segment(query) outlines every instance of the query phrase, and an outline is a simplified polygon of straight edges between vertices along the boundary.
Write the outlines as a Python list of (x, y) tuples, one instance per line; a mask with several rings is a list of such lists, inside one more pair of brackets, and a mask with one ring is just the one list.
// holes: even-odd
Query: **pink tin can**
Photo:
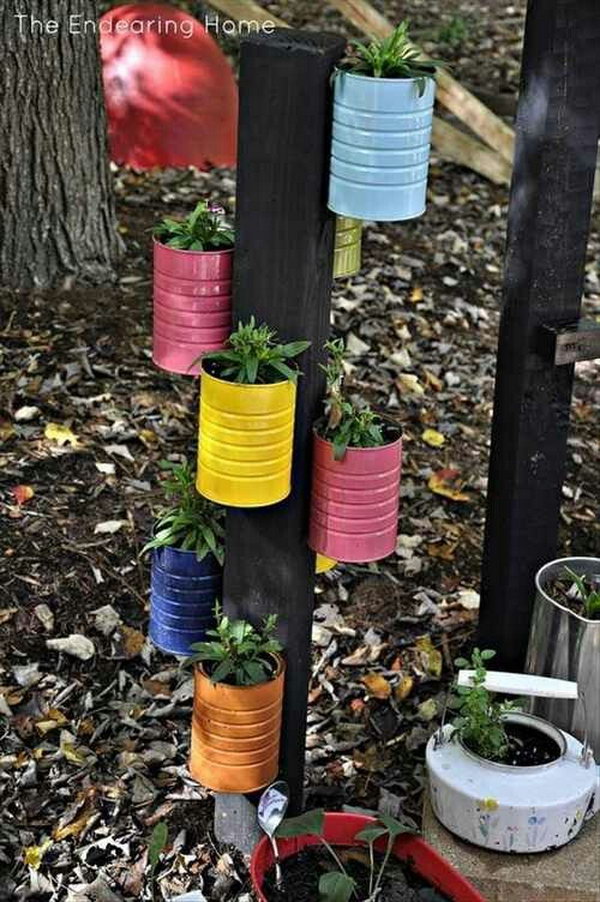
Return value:
[(221, 251), (194, 251), (174, 249), (154, 240), (154, 307), (153, 330), (153, 361), (158, 367), (173, 373), (196, 375), (200, 373), (198, 357), (205, 352), (224, 348), (232, 327), (232, 282), (233, 248)]
[(313, 472), (309, 538), (309, 546), (318, 553), (343, 562), (362, 563), (379, 560), (392, 553), (396, 545), (398, 521), (402, 450), (401, 437), (387, 445), (374, 448), (348, 448), (342, 460), (335, 460), (332, 444), (315, 434), (313, 448)]

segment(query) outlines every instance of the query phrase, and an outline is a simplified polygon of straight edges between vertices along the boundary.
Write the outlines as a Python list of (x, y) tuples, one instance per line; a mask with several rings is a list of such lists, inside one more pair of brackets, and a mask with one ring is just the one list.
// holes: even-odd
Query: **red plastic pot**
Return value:
[[(396, 840), (393, 850), (396, 857), (402, 860), (409, 860), (415, 871), (453, 902), (486, 902), (485, 898), (456, 870), (441, 856), (421, 838), (411, 835), (402, 835)], [(325, 818), (324, 837), (332, 846), (364, 846), (354, 839), (357, 833), (376, 820), (372, 817), (353, 813), (326, 813)], [(263, 837), (253, 851), (251, 861), (251, 876), (254, 889), (260, 902), (270, 902), (263, 891), (265, 875), (273, 864), (273, 850), (267, 838)], [(315, 836), (304, 836), (298, 838), (277, 841), (282, 860), (296, 854), (305, 847), (319, 843), (319, 838)], [(384, 837), (375, 843), (375, 850), (385, 851), (386, 838)]]
[(348, 448), (342, 460), (335, 460), (332, 443), (314, 433), (313, 466), (309, 545), (316, 552), (342, 562), (364, 563), (384, 558), (395, 550), (397, 534), (402, 451), (401, 437), (386, 445), (374, 448)]
[(233, 249), (221, 251), (197, 251), (179, 250), (154, 241), (154, 309), (153, 332), (153, 361), (159, 367), (173, 373), (197, 375), (200, 371), (197, 361), (200, 354), (224, 347), (232, 327), (231, 290), (232, 280)]

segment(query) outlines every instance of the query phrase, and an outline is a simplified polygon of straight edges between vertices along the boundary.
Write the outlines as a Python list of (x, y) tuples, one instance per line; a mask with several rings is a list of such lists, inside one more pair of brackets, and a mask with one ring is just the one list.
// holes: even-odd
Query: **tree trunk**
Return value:
[[(120, 246), (116, 229), (112, 181), (107, 154), (106, 123), (96, 24), (98, 10), (96, 0), (79, 0), (68, 5), (60, 0), (38, 0), (28, 5), (9, 0), (0, 6), (0, 28), (3, 50), (0, 71), (0, 133), (3, 137), (0, 158), (0, 283), (19, 290), (47, 287), (68, 276), (96, 282), (112, 277)], [(84, 33), (84, 21), (91, 21)]]

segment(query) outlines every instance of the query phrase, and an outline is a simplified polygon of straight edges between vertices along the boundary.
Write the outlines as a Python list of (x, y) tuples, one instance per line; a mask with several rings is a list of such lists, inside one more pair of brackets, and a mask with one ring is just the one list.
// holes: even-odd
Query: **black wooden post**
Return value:
[(559, 515), (566, 454), (574, 365), (556, 366), (543, 327), (579, 319), (600, 121), (600, 67), (597, 60), (600, 43), (600, 5), (597, 0), (529, 0), (524, 43), (521, 87), (516, 126), (516, 153), (510, 198), (503, 310), (500, 332), (482, 582), (480, 643), (498, 650), (498, 666), (513, 670), (523, 668), (533, 599), (533, 576), (539, 566), (556, 556)]
[[(315, 557), (306, 544), (310, 487), (312, 424), (320, 412), (324, 385), (318, 362), (323, 360), (322, 347), (329, 334), (334, 221), (326, 206), (331, 122), (330, 74), (346, 43), (336, 35), (278, 29), (271, 35), (255, 35), (243, 41), (241, 53), (234, 301), (235, 317), (246, 320), (252, 315), (276, 328), (283, 339), (310, 339), (312, 347), (302, 358), (296, 417), (292, 494), (285, 502), (266, 509), (228, 511), (224, 602), (225, 612), (259, 622), (268, 612), (279, 614), (279, 634), (286, 648), (287, 669), (280, 771), (291, 787), (291, 814), (301, 810), (314, 586)], [(241, 797), (217, 797), (216, 827), (219, 838), (248, 848), (254, 811)]]

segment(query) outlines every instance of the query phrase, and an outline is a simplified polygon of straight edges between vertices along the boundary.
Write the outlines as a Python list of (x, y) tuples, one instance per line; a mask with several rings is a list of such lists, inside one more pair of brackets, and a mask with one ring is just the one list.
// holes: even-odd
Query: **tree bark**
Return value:
[(17, 290), (47, 287), (69, 276), (94, 282), (104, 281), (113, 275), (120, 244), (116, 229), (112, 180), (107, 153), (106, 117), (103, 99), (97, 29), (88, 24), (84, 34), (84, 21), (97, 22), (97, 0), (79, 0), (66, 5), (60, 0), (40, 0), (27, 4), (9, 0), (0, 7), (0, 31), (3, 51), (0, 69), (0, 133), (3, 137), (0, 158), (0, 283)]

